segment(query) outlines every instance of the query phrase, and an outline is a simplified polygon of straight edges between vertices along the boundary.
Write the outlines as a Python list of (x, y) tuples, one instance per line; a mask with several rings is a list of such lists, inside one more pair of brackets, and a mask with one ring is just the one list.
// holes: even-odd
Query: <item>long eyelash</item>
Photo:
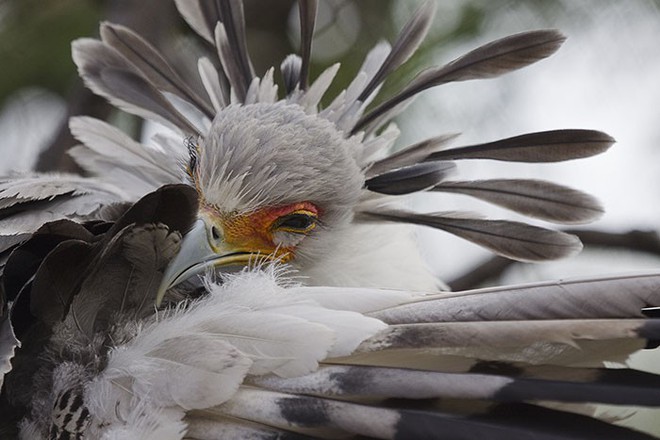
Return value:
[(197, 169), (199, 156), (199, 146), (195, 141), (193, 136), (188, 136), (184, 141), (186, 147), (189, 153), (189, 162), (186, 170), (192, 179)]
[[(285, 232), (295, 233), (297, 234), (302, 232), (306, 234), (310, 232), (319, 225), (319, 220), (317, 216), (312, 214), (312, 215), (306, 213), (296, 211), (286, 216), (284, 216), (277, 220), (271, 228)], [(304, 215), (310, 219), (311, 223), (307, 228), (291, 228), (286, 226), (285, 224), (288, 218), (293, 215)]]

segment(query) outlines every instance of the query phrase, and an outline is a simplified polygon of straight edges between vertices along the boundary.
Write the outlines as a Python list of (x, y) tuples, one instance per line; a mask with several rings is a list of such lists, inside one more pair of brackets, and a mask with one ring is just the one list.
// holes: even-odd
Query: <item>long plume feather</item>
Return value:
[(566, 129), (531, 133), (486, 143), (454, 148), (435, 152), (428, 156), (426, 160), (486, 159), (516, 162), (556, 162), (592, 156), (606, 151), (615, 141), (612, 137), (600, 131), (577, 129)]
[(369, 179), (365, 182), (365, 186), (368, 190), (382, 194), (395, 195), (407, 194), (428, 189), (442, 181), (455, 170), (455, 164), (448, 162), (425, 162), (401, 168), (378, 175)]
[(478, 48), (440, 68), (432, 68), (421, 73), (406, 87), (396, 95), (390, 98), (361, 118), (353, 129), (354, 133), (365, 127), (381, 115), (399, 104), (409, 99), (418, 93), (428, 88), (450, 82), (490, 78), (519, 69), (549, 56), (553, 54), (565, 40), (564, 36), (556, 30), (541, 30), (522, 33), (506, 37), (487, 44)]
[(483, 200), (529, 216), (558, 223), (573, 224), (590, 222), (600, 217), (604, 211), (601, 204), (592, 196), (583, 192), (554, 183), (540, 180), (512, 179), (493, 179), (491, 180), (457, 181), (445, 181), (434, 187), (432, 191), (463, 194)]
[(431, 1), (426, 1), (417, 10), (403, 28), (392, 47), (391, 51), (378, 70), (365, 87), (357, 99), (358, 100), (364, 102), (384, 80), (388, 75), (408, 60), (415, 52), (425, 37), (435, 14), (435, 2)]
[(154, 87), (172, 93), (193, 104), (209, 118), (213, 118), (214, 112), (209, 102), (201, 98), (178, 74), (169, 63), (154, 47), (141, 37), (126, 27), (108, 23), (102, 23), (100, 31), (102, 41), (119, 52), (141, 72)]
[(155, 119), (168, 125), (172, 125), (189, 134), (199, 134), (198, 130), (148, 81), (119, 52), (97, 40), (87, 39), (75, 40), (72, 46), (73, 58), (84, 81), (94, 92), (108, 99), (114, 104), (131, 113), (151, 119)]
[(370, 165), (366, 172), (368, 177), (371, 177), (396, 168), (412, 165), (422, 161), (430, 156), (434, 152), (444, 147), (450, 142), (458, 136), (458, 134), (447, 134), (422, 141), (394, 153), (385, 158), (381, 159)]
[(582, 249), (582, 245), (577, 237), (564, 233), (512, 221), (478, 219), (455, 215), (454, 213), (421, 214), (391, 209), (381, 209), (361, 212), (364, 216), (380, 220), (407, 223), (427, 226), (443, 230), (486, 248), (497, 254), (519, 261), (537, 261), (562, 258), (574, 254)]
[(308, 85), (308, 80), (311, 57), (311, 50), (315, 23), (318, 6), (318, 0), (301, 0), (298, 2), (299, 8), (301, 35), (301, 60), (302, 60), (299, 77), (299, 82), (301, 90), (306, 90)]

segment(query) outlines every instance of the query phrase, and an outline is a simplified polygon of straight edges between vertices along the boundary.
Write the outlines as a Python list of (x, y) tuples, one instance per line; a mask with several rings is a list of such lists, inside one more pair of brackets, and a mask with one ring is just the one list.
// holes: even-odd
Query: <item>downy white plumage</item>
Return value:
[(466, 158), (547, 163), (585, 157), (605, 151), (613, 141), (607, 134), (590, 130), (554, 130), (456, 148), (446, 148), (456, 135), (443, 135), (388, 154), (400, 132), (390, 121), (419, 91), (450, 82), (493, 77), (525, 66), (551, 55), (565, 39), (557, 30), (534, 31), (507, 37), (479, 48), (439, 68), (424, 71), (398, 93), (370, 107), (385, 78), (411, 57), (425, 36), (432, 19), (433, 2), (423, 3), (393, 44), (379, 43), (368, 55), (356, 78), (324, 108), (319, 104), (340, 66), (334, 64), (308, 85), (311, 43), (317, 2), (300, 0), (302, 56), (289, 55), (280, 66), (285, 90), (281, 97), (271, 68), (258, 78), (248, 56), (242, 3), (232, 0), (175, 1), (190, 27), (218, 51), (196, 60), (203, 90), (181, 76), (158, 51), (129, 28), (102, 23), (101, 40), (81, 39), (73, 43), (73, 57), (87, 86), (125, 111), (169, 125), (175, 133), (158, 135), (158, 149), (139, 144), (105, 122), (81, 116), (71, 119), (71, 131), (82, 144), (69, 153), (92, 177), (57, 175), (17, 176), (0, 181), (0, 261), (3, 265), (2, 396), (0, 433), (28, 438), (147, 438), (170, 439), (343, 437), (494, 439), (652, 438), (590, 416), (590, 403), (660, 406), (660, 378), (640, 371), (602, 368), (603, 360), (623, 362), (631, 352), (653, 346), (660, 336), (660, 325), (649, 310), (660, 305), (660, 273), (439, 294), (440, 283), (426, 269), (410, 235), (411, 225), (430, 226), (466, 238), (499, 254), (524, 261), (560, 258), (580, 250), (579, 239), (561, 232), (505, 220), (491, 220), (457, 212), (415, 213), (405, 207), (404, 195), (430, 190), (466, 194), (533, 217), (565, 224), (589, 222), (603, 213), (598, 202), (582, 192), (539, 180), (450, 181), (455, 162)]

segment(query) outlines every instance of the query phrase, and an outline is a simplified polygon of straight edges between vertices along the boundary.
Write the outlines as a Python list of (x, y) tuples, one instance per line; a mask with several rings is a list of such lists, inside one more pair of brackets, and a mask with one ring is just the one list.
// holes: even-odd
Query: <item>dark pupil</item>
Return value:
[(313, 221), (311, 217), (307, 215), (301, 214), (293, 214), (283, 219), (279, 226), (295, 229), (306, 229), (311, 225)]

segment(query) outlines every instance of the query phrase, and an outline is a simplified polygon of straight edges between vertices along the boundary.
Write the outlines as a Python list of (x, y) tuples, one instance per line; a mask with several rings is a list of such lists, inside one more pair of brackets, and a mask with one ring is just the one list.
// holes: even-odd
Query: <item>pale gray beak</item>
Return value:
[[(248, 263), (252, 254), (248, 252), (237, 251), (226, 244), (218, 227), (209, 225), (204, 219), (199, 219), (184, 238), (179, 252), (166, 269), (157, 293), (156, 305), (159, 306), (167, 290), (195, 275), (203, 273), (209, 268), (219, 266), (244, 265)], [(211, 233), (213, 227), (216, 233)]]

